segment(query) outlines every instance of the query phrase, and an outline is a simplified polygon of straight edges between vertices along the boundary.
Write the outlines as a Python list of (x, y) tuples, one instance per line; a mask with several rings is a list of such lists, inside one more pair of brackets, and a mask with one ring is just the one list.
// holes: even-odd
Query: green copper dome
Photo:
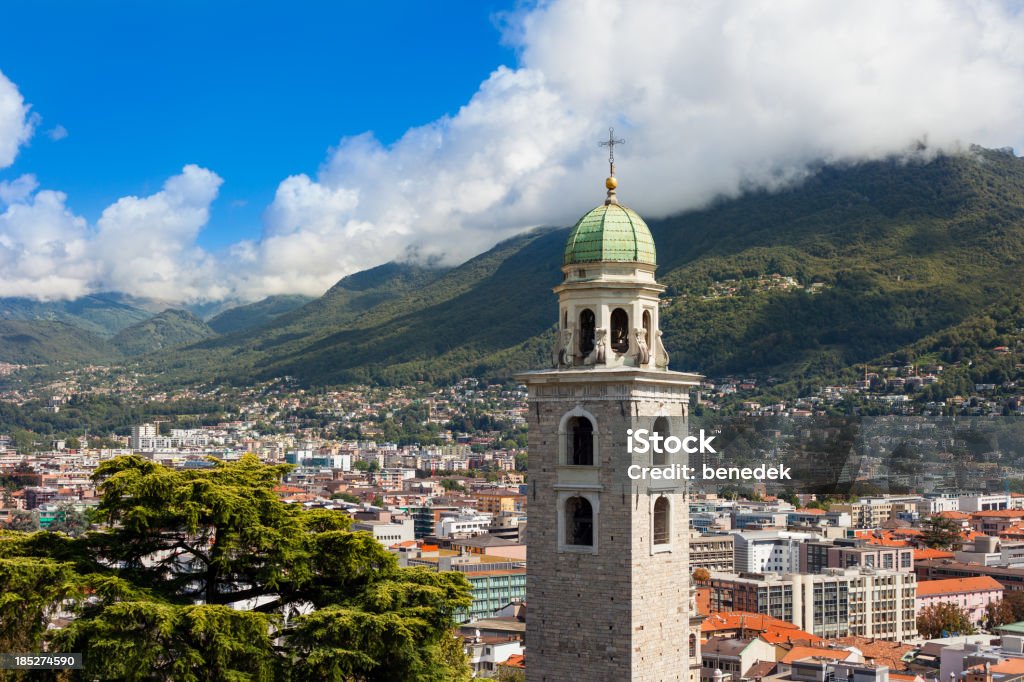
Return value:
[(626, 207), (613, 202), (596, 207), (581, 218), (573, 228), (564, 250), (563, 265), (604, 261), (638, 262), (656, 266), (656, 254), (654, 241), (646, 224), (637, 213)]

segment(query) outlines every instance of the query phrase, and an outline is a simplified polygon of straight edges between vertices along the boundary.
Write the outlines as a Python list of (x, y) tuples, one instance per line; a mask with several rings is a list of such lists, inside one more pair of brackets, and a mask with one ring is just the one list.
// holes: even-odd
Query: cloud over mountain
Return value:
[[(1024, 14), (1010, 3), (974, 3), (945, 0), (875, 3), (637, 0), (551, 0), (501, 18), (505, 39), (518, 50), (516, 67), (499, 66), (456, 113), (411, 129), (397, 141), (385, 145), (368, 132), (343, 137), (315, 173), (285, 177), (265, 213), (262, 235), (234, 245), (218, 262), (195, 246), (194, 237), (205, 224), (221, 180), (213, 173), (190, 165), (153, 197), (119, 199), (92, 228), (69, 212), (60, 192), (26, 190), (28, 179), (0, 185), (0, 200), (10, 205), (0, 216), (0, 295), (36, 290), (68, 295), (95, 288), (120, 288), (137, 294), (206, 298), (232, 294), (250, 298), (277, 293), (319, 294), (344, 275), (396, 258), (462, 259), (519, 230), (539, 224), (567, 224), (603, 197), (604, 155), (595, 144), (612, 124), (628, 143), (617, 152), (621, 199), (650, 217), (663, 216), (754, 187), (778, 187), (801, 179), (815, 162), (873, 160), (927, 141), (929, 151), (958, 149), (969, 143), (996, 146), (1024, 144)], [(0, 167), (10, 161), (33, 127), (26, 106), (12, 83), (0, 77)], [(38, 237), (26, 231), (31, 219), (45, 226)]]
[[(468, 103), (451, 116), (411, 130), (393, 145), (383, 146), (368, 133), (342, 139), (313, 178), (303, 175), (285, 179), (269, 212), (263, 245), (253, 250), (256, 268), (249, 284), (266, 293), (299, 289), (309, 294), (321, 291), (343, 274), (409, 253), (461, 260), (510, 233), (534, 224), (567, 224), (601, 198), (605, 164), (596, 142), (611, 123), (628, 141), (619, 154), (620, 198), (653, 218), (701, 205), (718, 195), (734, 195), (749, 187), (776, 187), (802, 178), (812, 162), (877, 159), (926, 140), (930, 150), (954, 150), (969, 143), (997, 146), (1022, 142), (1024, 91), (1024, 16), (1005, 5), (950, 2), (873, 3), (766, 2), (588, 1), (556, 0), (506, 18), (506, 37), (519, 51), (519, 68), (497, 68)], [(287, 273), (302, 273), (290, 290)], [(281, 218), (308, 215), (308, 221)]]
[(0, 214), (0, 296), (24, 296), (42, 299), (72, 298), (97, 291), (112, 290), (171, 300), (188, 300), (223, 297), (229, 291), (218, 283), (221, 279), (215, 260), (194, 244), (198, 234), (208, 221), (210, 205), (216, 197), (222, 179), (211, 171), (190, 164), (165, 182), (162, 190), (145, 197), (124, 197), (105, 209), (94, 227), (68, 209), (65, 193), (48, 190), (35, 191), (35, 179), (26, 175), (0, 187), (0, 199), (8, 205)]

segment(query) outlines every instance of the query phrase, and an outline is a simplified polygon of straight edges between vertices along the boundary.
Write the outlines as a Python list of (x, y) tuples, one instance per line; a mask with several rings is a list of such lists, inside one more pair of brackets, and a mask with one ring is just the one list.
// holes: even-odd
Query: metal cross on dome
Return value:
[(610, 126), (608, 140), (599, 142), (599, 146), (607, 146), (609, 149), (609, 154), (610, 176), (614, 176), (614, 146), (618, 144), (625, 144), (625, 139), (615, 139), (614, 134), (614, 128)]

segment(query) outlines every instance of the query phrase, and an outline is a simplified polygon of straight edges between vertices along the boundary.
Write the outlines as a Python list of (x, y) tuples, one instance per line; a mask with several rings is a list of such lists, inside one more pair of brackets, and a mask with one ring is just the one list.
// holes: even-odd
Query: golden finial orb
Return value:
[(607, 189), (611, 190), (617, 188), (617, 181), (615, 177), (610, 177), (606, 178), (605, 184)]

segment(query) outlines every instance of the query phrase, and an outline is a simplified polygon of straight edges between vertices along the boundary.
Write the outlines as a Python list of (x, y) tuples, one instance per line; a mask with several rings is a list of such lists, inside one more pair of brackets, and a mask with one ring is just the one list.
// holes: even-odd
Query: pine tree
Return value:
[[(451, 638), (455, 613), (471, 604), (469, 584), (461, 574), (398, 567), (396, 558), (367, 533), (351, 531), (348, 515), (330, 510), (307, 510), (281, 502), (274, 490), (289, 467), (263, 465), (252, 455), (233, 463), (217, 462), (209, 469), (173, 470), (134, 455), (105, 461), (95, 472), (106, 528), (76, 537), (48, 532), (0, 533), (0, 651), (56, 650), (85, 652), (85, 678), (188, 680), (464, 680), (469, 676), (465, 656)], [(63, 630), (45, 630), (57, 610), (71, 610), (75, 618)]]

